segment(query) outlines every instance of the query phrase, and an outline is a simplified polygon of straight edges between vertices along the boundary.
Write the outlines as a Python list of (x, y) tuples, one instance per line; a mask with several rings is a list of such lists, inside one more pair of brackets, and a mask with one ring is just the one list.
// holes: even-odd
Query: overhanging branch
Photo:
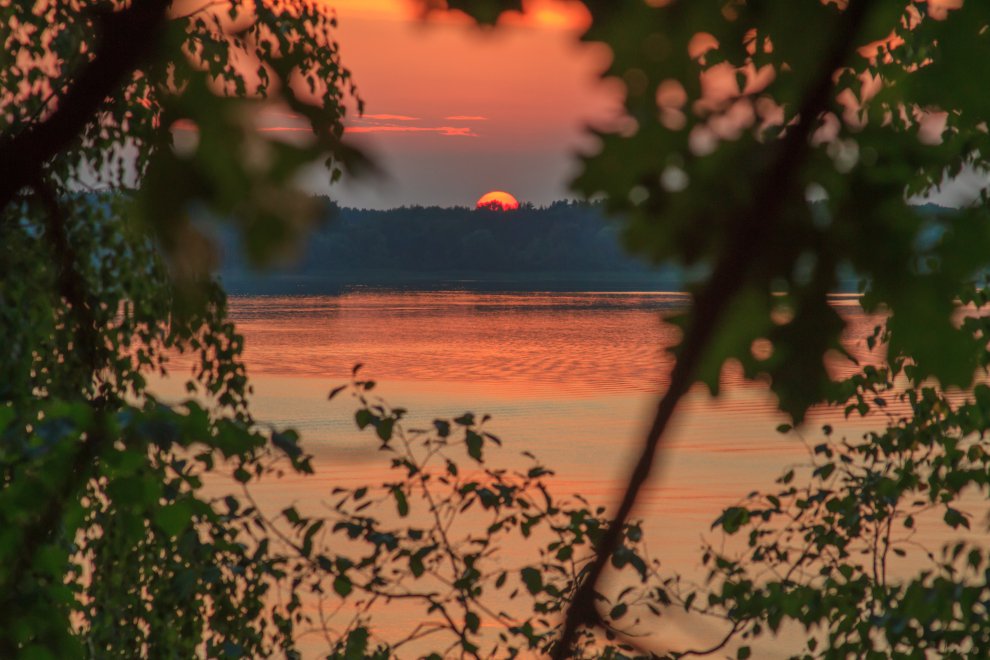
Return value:
[(68, 147), (80, 134), (105, 102), (151, 52), (161, 36), (166, 22), (166, 11), (171, 0), (134, 0), (130, 7), (120, 11), (100, 14), (98, 21), (101, 32), (92, 59), (84, 65), (64, 96), (58, 98), (56, 110), (44, 120), (18, 133), (0, 138), (0, 211), (6, 208), (21, 190), (38, 180), (46, 163)]
[(596, 548), (596, 556), (567, 610), (562, 632), (551, 656), (556, 660), (571, 657), (580, 627), (598, 625), (603, 621), (595, 605), (597, 584), (609, 560), (621, 543), (624, 529), (638, 498), (639, 492), (648, 480), (663, 436), (680, 400), (690, 387), (716, 328), (747, 278), (752, 265), (759, 262), (766, 245), (765, 239), (779, 221), (782, 196), (779, 191), (792, 185), (808, 151), (810, 135), (817, 126), (818, 118), (827, 108), (834, 84), (833, 74), (842, 67), (855, 45), (855, 40), (868, 12), (868, 0), (850, 0), (837, 26), (831, 46), (799, 109), (797, 124), (789, 128), (779, 145), (776, 158), (755, 192), (750, 205), (737, 209), (732, 223), (733, 231), (709, 281), (695, 297), (691, 317), (667, 390), (660, 400), (643, 448), (630, 477), (628, 487), (618, 508)]

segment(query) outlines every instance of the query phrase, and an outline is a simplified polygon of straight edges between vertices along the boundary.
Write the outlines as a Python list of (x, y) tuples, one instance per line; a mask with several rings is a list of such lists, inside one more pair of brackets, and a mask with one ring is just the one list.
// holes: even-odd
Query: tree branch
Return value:
[(163, 32), (169, 0), (135, 0), (129, 7), (118, 12), (101, 13), (98, 19), (101, 35), (92, 58), (83, 68), (65, 95), (58, 99), (56, 110), (42, 122), (34, 125), (21, 132), (0, 138), (0, 211), (6, 208), (21, 190), (38, 179), (46, 163), (68, 147), (81, 133), (109, 96), (124, 83), (137, 66), (151, 53)]
[(663, 436), (680, 400), (689, 389), (711, 339), (726, 311), (746, 280), (752, 265), (758, 263), (766, 246), (766, 238), (780, 220), (781, 191), (791, 187), (807, 153), (810, 135), (817, 126), (821, 113), (827, 109), (835, 72), (841, 68), (855, 44), (855, 39), (867, 13), (868, 0), (850, 0), (837, 27), (832, 45), (798, 112), (798, 123), (788, 130), (779, 145), (779, 153), (770, 171), (762, 178), (749, 206), (738, 209), (734, 219), (732, 233), (709, 281), (695, 297), (690, 322), (666, 391), (659, 402), (641, 454), (631, 474), (628, 487), (614, 516), (596, 548), (596, 556), (568, 609), (560, 638), (552, 653), (554, 660), (563, 660), (571, 655), (580, 627), (600, 624), (602, 619), (596, 608), (596, 586), (610, 558), (620, 545), (624, 528), (635, 505), (640, 491), (648, 480)]
[[(36, 515), (24, 525), (14, 561), (0, 573), (0, 612), (16, 611), (16, 600), (22, 596), (16, 583), (28, 575), (41, 547), (56, 533), (66, 510), (66, 503), (77, 496), (92, 476), (95, 461), (105, 449), (109, 441), (104, 399), (98, 397), (88, 402), (94, 417), (67, 464), (66, 470)], [(68, 308), (68, 316), (72, 319), (76, 350), (82, 363), (82, 370), (91, 377), (98, 367), (100, 339), (95, 320), (87, 303), (76, 266), (76, 257), (69, 240), (67, 224), (58, 200), (50, 187), (36, 180), (32, 185), (48, 216), (46, 229), (56, 265), (59, 294)]]

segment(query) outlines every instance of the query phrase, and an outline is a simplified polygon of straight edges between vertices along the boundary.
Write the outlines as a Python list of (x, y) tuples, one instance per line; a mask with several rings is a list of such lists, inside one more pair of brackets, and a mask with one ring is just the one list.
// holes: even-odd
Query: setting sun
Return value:
[(517, 199), (509, 193), (502, 191), (490, 191), (477, 200), (476, 207), (480, 209), (483, 208), (490, 210), (503, 211), (515, 210), (519, 208), (519, 203)]

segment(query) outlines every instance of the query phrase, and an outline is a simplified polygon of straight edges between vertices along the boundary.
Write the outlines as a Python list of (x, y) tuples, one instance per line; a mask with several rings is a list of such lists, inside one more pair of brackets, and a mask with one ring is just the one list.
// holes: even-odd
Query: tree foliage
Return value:
[[(606, 44), (614, 54), (606, 74), (624, 81), (627, 117), (618, 131), (600, 133), (601, 150), (585, 158), (575, 188), (625, 218), (627, 245), (655, 262), (690, 267), (700, 273), (670, 379), (623, 498), (610, 520), (589, 504), (551, 499), (539, 464), (518, 475), (480, 464), (493, 439), (473, 416), (438, 421), (423, 433), (403, 428), (403, 412), (366, 398), (367, 381), (355, 381), (358, 426), (371, 428), (395, 462), (395, 482), (338, 492), (334, 511), (319, 517), (288, 509), (273, 518), (251, 501), (250, 485), (286, 470), (308, 473), (311, 464), (294, 433), (265, 427), (251, 418), (241, 338), (227, 319), (223, 291), (207, 276), (213, 247), (202, 224), (229, 223), (242, 234), (248, 257), (261, 264), (274, 259), (306, 223), (305, 203), (291, 188), (299, 167), (324, 159), (331, 181), (365, 161), (341, 141), (347, 99), (361, 108), (333, 37), (335, 18), (322, 4), (302, 2), (185, 5), (159, 0), (130, 3), (7, 3), (0, 10), (4, 65), (0, 71), (0, 419), (0, 654), (11, 657), (296, 655), (299, 636), (314, 621), (305, 604), (329, 594), (347, 604), (410, 600), (441, 619), (398, 640), (378, 640), (362, 615), (328, 632), (332, 658), (387, 657), (422, 633), (444, 640), (436, 652), (623, 656), (647, 654), (623, 622), (674, 604), (727, 619), (730, 640), (775, 633), (788, 621), (806, 627), (805, 656), (983, 656), (987, 647), (985, 553), (959, 544), (911, 580), (895, 580), (884, 571), (890, 554), (903, 549), (892, 529), (911, 526), (934, 510), (951, 529), (969, 524), (959, 498), (986, 491), (986, 387), (954, 400), (944, 388), (968, 388), (987, 362), (985, 321), (965, 305), (986, 305), (986, 290), (966, 288), (990, 263), (985, 193), (960, 211), (932, 217), (909, 204), (962, 172), (987, 170), (987, 101), (976, 81), (987, 78), (990, 6), (970, 0), (957, 8), (911, 0), (586, 2), (593, 20), (585, 39)], [(805, 486), (785, 474), (778, 493), (758, 495), (726, 511), (717, 523), (727, 534), (749, 531), (742, 556), (709, 550), (712, 577), (702, 599), (645, 559), (632, 513), (681, 396), (699, 380), (716, 392), (724, 361), (739, 360), (748, 376), (768, 379), (782, 409), (799, 422), (811, 404), (831, 400), (863, 415), (898, 400), (907, 410), (861, 441), (827, 441), (816, 448)], [(872, 340), (887, 356), (848, 381), (830, 380), (823, 356), (840, 351), (843, 322), (827, 302), (843, 267), (859, 274), (865, 308), (889, 319)], [(148, 378), (167, 373), (175, 352), (194, 356), (188, 401), (167, 405), (148, 393)], [(261, 107), (304, 115), (314, 131), (307, 141), (283, 142), (253, 128)], [(541, 560), (500, 569), (496, 549), (520, 536), (533, 542)], [(488, 23), (520, 2), (450, 2)], [(229, 473), (246, 491), (212, 500), (202, 487), (216, 473)], [(490, 609), (485, 597), (502, 590), (524, 603), (521, 618)], [(449, 523), (473, 508), (490, 526), (449, 536)], [(630, 577), (615, 593), (602, 577), (609, 565)], [(482, 637), (483, 619), (499, 626), (496, 640)], [(464, 451), (473, 469), (462, 471), (454, 453)], [(755, 340), (766, 340), (773, 351), (752, 352)]]
[[(976, 534), (966, 534), (990, 493), (990, 459), (985, 438), (990, 422), (990, 389), (982, 382), (967, 396), (951, 395), (924, 380), (908, 355), (894, 353), (838, 384), (841, 393), (833, 403), (844, 407), (847, 415), (886, 419), (881, 430), (868, 432), (858, 439), (836, 438), (830, 425), (823, 428), (821, 442), (809, 443), (809, 462), (781, 475), (777, 492), (753, 493), (739, 505), (725, 510), (714, 526), (727, 535), (742, 537), (737, 545), (722, 543), (705, 548), (704, 561), (709, 568), (707, 595), (698, 611), (735, 621), (738, 636), (750, 640), (795, 624), (808, 633), (804, 649), (792, 657), (921, 657), (933, 653), (940, 657), (984, 657), (988, 652), (986, 554), (980, 525)], [(986, 288), (965, 290), (960, 300), (969, 306), (961, 327), (982, 336), (987, 332)], [(876, 350), (888, 349), (889, 329), (879, 325), (872, 337)], [(984, 346), (970, 355), (971, 368), (986, 368), (990, 355)], [(959, 540), (945, 544), (934, 540), (955, 534)]]
[[(218, 510), (201, 492), (204, 475), (222, 468), (244, 483), (283, 468), (310, 471), (294, 435), (257, 426), (247, 409), (248, 383), (239, 355), (243, 341), (227, 318), (224, 294), (208, 277), (210, 246), (196, 224), (206, 213), (233, 223), (244, 233), (251, 257), (263, 261), (288, 242), (302, 215), (293, 215), (292, 174), (318, 156), (337, 168), (360, 160), (340, 142), (345, 98), (355, 92), (333, 39), (334, 18), (327, 8), (307, 3), (183, 6), (155, 2), (7, 3), (0, 9), (4, 64), (0, 72), (0, 346), (0, 426), (3, 436), (0, 502), (0, 655), (11, 657), (262, 655), (293, 649), (298, 600), (275, 601), (268, 593), (286, 577), (283, 557), (250, 538), (251, 513)], [(268, 139), (250, 126), (252, 107), (278, 103), (307, 117), (315, 130), (310, 143), (288, 144)], [(193, 355), (195, 368), (187, 383), (190, 401), (168, 406), (148, 394), (148, 379), (165, 374), (173, 353)], [(173, 129), (194, 132), (196, 144), (182, 151), (173, 146)]]
[[(594, 604), (595, 585), (617, 543), (617, 530), (630, 515), (680, 397), (698, 380), (716, 392), (722, 364), (730, 359), (740, 362), (749, 377), (767, 377), (783, 411), (800, 421), (808, 407), (834, 392), (823, 361), (826, 351), (842, 351), (839, 340), (844, 324), (826, 300), (841, 266), (848, 265), (861, 276), (865, 310), (889, 313), (889, 350), (895, 355), (909, 355), (917, 378), (930, 377), (945, 386), (969, 387), (975, 375), (970, 357), (986, 338), (954, 322), (960, 288), (988, 266), (988, 228), (985, 190), (972, 205), (932, 222), (922, 217), (910, 203), (966, 170), (986, 171), (988, 154), (985, 99), (975, 82), (986, 65), (990, 18), (986, 3), (964, 2), (958, 6), (901, 0), (742, 2), (586, 2), (593, 21), (584, 39), (607, 44), (614, 56), (605, 74), (625, 83), (627, 120), (621, 131), (601, 133), (602, 149), (587, 158), (574, 186), (587, 195), (603, 195), (610, 209), (628, 216), (628, 246), (657, 260), (700, 265), (710, 275), (694, 289), (692, 311), (679, 321), (685, 333), (674, 369), (609, 534), (603, 538), (596, 567), (572, 604), (556, 657), (565, 657), (577, 630), (600, 620)], [(755, 340), (768, 340), (773, 350), (756, 356), (751, 348)], [(823, 206), (813, 206), (809, 197), (822, 198)]]
[[(346, 389), (356, 401), (356, 425), (372, 434), (392, 466), (392, 481), (333, 488), (328, 511), (306, 517), (290, 506), (268, 522), (270, 528), (289, 527), (285, 540), (300, 553), (295, 570), (304, 577), (307, 591), (321, 604), (317, 628), (337, 657), (348, 657), (346, 648), (358, 645), (370, 657), (421, 656), (520, 657), (548, 652), (556, 639), (557, 620), (583, 577), (607, 522), (604, 507), (593, 505), (581, 496), (560, 499), (546, 485), (553, 474), (526, 451), (524, 466), (510, 470), (493, 466), (492, 455), (498, 452), (502, 440), (485, 429), (489, 418), (467, 413), (452, 419), (437, 419), (424, 428), (408, 428), (406, 409), (390, 407), (372, 394), (375, 382), (357, 379), (349, 386), (335, 389), (332, 398)], [(660, 611), (652, 604), (667, 597), (658, 564), (647, 557), (641, 528), (634, 524), (624, 527), (622, 550), (616, 555), (615, 568), (625, 586), (599, 596), (609, 609), (607, 638), (585, 630), (574, 657), (619, 658), (635, 650), (620, 637), (641, 623), (642, 608), (651, 619)], [(407, 630), (384, 633), (392, 604), (397, 604), (418, 622)], [(341, 599), (352, 608), (342, 610)]]

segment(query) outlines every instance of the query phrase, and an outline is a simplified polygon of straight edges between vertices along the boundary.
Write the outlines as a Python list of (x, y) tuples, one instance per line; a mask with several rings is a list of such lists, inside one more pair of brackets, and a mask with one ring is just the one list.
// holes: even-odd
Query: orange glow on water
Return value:
[(512, 195), (504, 191), (496, 190), (487, 193), (477, 200), (476, 207), (480, 209), (483, 208), (490, 210), (505, 211), (516, 210), (520, 206), (518, 200)]
[[(530, 465), (520, 452), (532, 451), (557, 473), (547, 486), (558, 499), (578, 492), (595, 505), (614, 506), (626, 486), (629, 461), (638, 454), (647, 419), (673, 365), (669, 348), (679, 341), (679, 330), (660, 319), (686, 309), (688, 296), (669, 293), (487, 293), (464, 291), (409, 292), (356, 290), (339, 295), (232, 297), (232, 315), (245, 339), (245, 362), (256, 390), (252, 403), (256, 419), (300, 430), (317, 474), (262, 480), (253, 486), (254, 497), (271, 516), (292, 504), (306, 515), (326, 515), (325, 497), (334, 487), (376, 486), (395, 477), (373, 434), (357, 431), (354, 422), (355, 401), (344, 395), (327, 402), (327, 391), (348, 381), (354, 363), (366, 363), (361, 375), (380, 381), (371, 394), (410, 409), (407, 428), (426, 428), (433, 418), (471, 412), (494, 414), (488, 428), (504, 440), (504, 447), (490, 452), (492, 464), (512, 471)], [(637, 503), (645, 537), (663, 558), (665, 570), (694, 581), (705, 578), (698, 561), (699, 538), (710, 533), (712, 519), (747, 492), (766, 487), (787, 468), (807, 458), (807, 445), (773, 430), (784, 420), (766, 384), (745, 380), (741, 366), (729, 364), (722, 372), (722, 396), (713, 400), (701, 386), (693, 389), (681, 404), (658, 464), (658, 473)], [(854, 297), (832, 299), (849, 325), (843, 342), (863, 364), (871, 360), (864, 343), (879, 320), (861, 312)], [(414, 606), (378, 603), (376, 633), (384, 640), (400, 639), (422, 616)], [(803, 432), (811, 442), (826, 421), (841, 435), (859, 436), (878, 422), (874, 419), (845, 418), (842, 409), (814, 409)], [(692, 643), (709, 642), (709, 626), (686, 619), (681, 627)], [(181, 400), (187, 397), (180, 378), (156, 384), (163, 399)], [(502, 547), (507, 564), (527, 562), (527, 547)], [(211, 494), (222, 497), (240, 484), (210, 483)], [(177, 375), (192, 366), (187, 358), (176, 358), (171, 365)], [(316, 657), (319, 645), (315, 637), (305, 656)], [(513, 614), (512, 605), (495, 599), (492, 603)], [(833, 366), (851, 370), (847, 361)]]

